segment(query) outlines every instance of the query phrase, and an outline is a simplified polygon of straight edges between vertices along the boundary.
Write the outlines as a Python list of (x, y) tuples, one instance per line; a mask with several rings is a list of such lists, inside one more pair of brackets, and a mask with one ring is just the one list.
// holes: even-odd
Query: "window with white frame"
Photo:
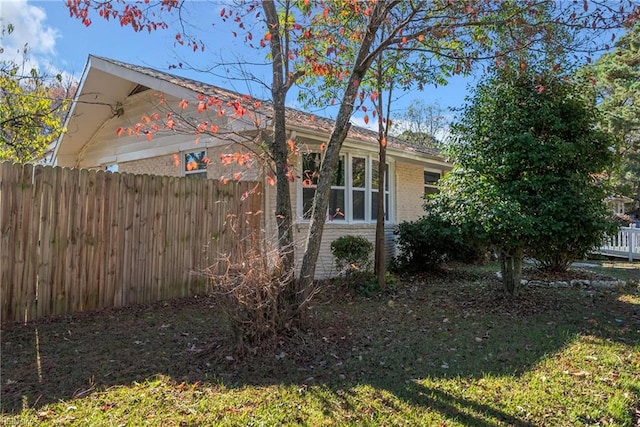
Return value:
[[(313, 199), (314, 198), (320, 171), (321, 157), (321, 153), (307, 153), (302, 156), (302, 216), (305, 220), (310, 218)], [(345, 167), (344, 156), (341, 156), (332, 181), (329, 204), (329, 219), (338, 221), (345, 220)]]
[[(332, 180), (328, 212), (328, 221), (359, 222), (371, 222), (376, 220), (377, 214), (377, 200), (380, 192), (378, 186), (378, 162), (369, 156), (345, 154), (341, 156)], [(302, 182), (300, 215), (304, 219), (310, 218), (312, 204), (317, 185), (322, 157), (320, 153), (307, 153), (302, 155)], [(390, 190), (388, 175), (389, 168), (387, 164), (384, 188), (385, 219), (389, 220)]]
[(206, 151), (202, 150), (200, 151), (188, 152), (184, 153), (184, 175), (189, 177), (200, 178), (206, 179), (207, 175), (207, 169), (208, 159), (206, 155)]
[(441, 177), (441, 174), (442, 173), (428, 170), (424, 170), (424, 195), (434, 194), (438, 193), (438, 183)]

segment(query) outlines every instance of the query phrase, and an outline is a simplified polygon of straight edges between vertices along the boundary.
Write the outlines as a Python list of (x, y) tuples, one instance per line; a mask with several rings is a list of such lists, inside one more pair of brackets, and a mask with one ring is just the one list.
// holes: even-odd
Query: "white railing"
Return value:
[(626, 227), (622, 227), (618, 233), (606, 239), (601, 247), (594, 251), (601, 254), (622, 257), (627, 257), (629, 261), (640, 260), (640, 228)]

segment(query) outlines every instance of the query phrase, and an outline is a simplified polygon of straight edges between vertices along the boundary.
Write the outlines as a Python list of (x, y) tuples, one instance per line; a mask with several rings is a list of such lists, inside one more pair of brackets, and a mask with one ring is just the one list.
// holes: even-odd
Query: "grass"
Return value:
[[(217, 314), (215, 300), (202, 297), (73, 316), (25, 324), (2, 324), (1, 425), (152, 425), (472, 425), (476, 426), (599, 425), (631, 426), (637, 423), (640, 399), (640, 292), (636, 282), (618, 291), (526, 288), (514, 302), (503, 297), (493, 269), (465, 267), (429, 277), (403, 279), (395, 292), (364, 299), (327, 285), (312, 311), (312, 327), (242, 357), (232, 353), (224, 320)], [(640, 280), (639, 268), (620, 268), (629, 280)], [(604, 274), (622, 265), (600, 265), (597, 272)]]

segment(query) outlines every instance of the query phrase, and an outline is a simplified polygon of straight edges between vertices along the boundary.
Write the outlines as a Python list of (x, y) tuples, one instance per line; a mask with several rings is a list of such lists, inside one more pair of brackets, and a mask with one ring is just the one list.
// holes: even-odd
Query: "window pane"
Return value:
[(437, 188), (433, 187), (425, 186), (425, 192), (424, 190), (425, 195), (433, 194), (437, 194), (439, 191)]
[(361, 190), (352, 190), (353, 204), (353, 220), (365, 220), (365, 192)]
[(378, 192), (374, 190), (371, 194), (371, 216), (372, 220), (377, 220), (377, 210), (378, 196)]
[(330, 195), (329, 210), (328, 214), (329, 216), (329, 220), (340, 221), (345, 221), (345, 191), (342, 189), (332, 189)]
[(385, 166), (385, 190), (388, 191), (389, 191), (389, 184), (390, 180), (389, 173), (389, 166), (387, 163)]
[(303, 218), (309, 219), (311, 215), (311, 211), (313, 200), (315, 193), (315, 188), (309, 187), (303, 189)]
[(307, 153), (303, 155), (302, 168), (302, 172), (303, 185), (309, 186), (310, 185), (317, 185), (317, 180), (319, 175), (321, 158), (320, 153)]
[[(378, 220), (377, 219), (377, 208), (378, 196), (378, 192), (377, 191), (371, 193), (371, 217), (372, 221)], [(388, 213), (389, 194), (385, 192), (385, 197), (384, 214), (385, 220), (388, 220)]]
[(389, 203), (389, 193), (385, 193), (385, 220), (388, 221), (389, 219), (389, 210), (390, 212)]
[[(379, 162), (376, 160), (372, 160), (372, 189), (379, 189), (378, 183), (379, 175)], [(389, 166), (387, 163), (385, 166), (385, 178), (384, 182), (385, 186), (385, 190), (389, 191)]]
[(200, 170), (206, 170), (207, 168), (206, 155), (206, 151), (199, 151), (197, 152), (185, 153), (185, 171), (188, 172)]
[(441, 176), (439, 173), (424, 171), (424, 184), (427, 185), (436, 185), (439, 180)]
[(118, 164), (110, 164), (105, 166), (105, 170), (109, 172), (118, 172)]
[(379, 169), (378, 171), (379, 166), (379, 162), (377, 160), (373, 160), (372, 163), (372, 174), (371, 172), (372, 177), (371, 188), (374, 189), (378, 189)]
[(339, 186), (344, 187), (345, 185), (345, 163), (344, 156), (341, 156), (336, 170), (334, 176), (332, 183), (333, 186)]
[(352, 186), (355, 188), (364, 188), (366, 185), (366, 159), (362, 158), (352, 158)]

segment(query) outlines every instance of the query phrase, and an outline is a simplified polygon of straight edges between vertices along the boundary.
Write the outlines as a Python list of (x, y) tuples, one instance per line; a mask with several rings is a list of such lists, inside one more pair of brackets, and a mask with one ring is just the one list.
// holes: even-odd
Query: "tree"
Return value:
[(524, 67), (514, 66), (495, 71), (476, 87), (460, 118), (452, 127), (453, 139), (449, 150), (455, 161), (454, 169), (443, 180), (440, 193), (435, 197), (443, 215), (453, 223), (465, 227), (472, 234), (497, 248), (501, 256), (501, 269), (504, 288), (508, 294), (515, 295), (520, 284), (523, 256), (527, 253), (537, 258), (543, 266), (554, 269), (565, 269), (569, 262), (581, 256), (598, 244), (609, 228), (604, 201), (605, 190), (595, 176), (610, 165), (613, 139), (609, 134), (596, 128), (598, 115), (591, 97), (584, 93), (580, 83), (546, 68), (537, 71), (531, 64)]
[[(483, 59), (501, 58), (511, 50), (528, 50), (549, 36), (552, 28), (565, 23), (572, 28), (601, 28), (605, 26), (620, 26), (627, 18), (628, 8), (606, 8), (589, 11), (560, 3), (553, 5), (546, 1), (531, 0), (488, 2), (481, 0), (462, 2), (401, 1), (397, 0), (375, 1), (346, 0), (339, 2), (313, 1), (266, 1), (241, 2), (239, 8), (245, 12), (230, 13), (225, 7), (221, 15), (226, 19), (232, 18), (246, 29), (245, 20), (255, 16), (266, 33), (260, 40), (260, 46), (272, 45), (275, 27), (284, 43), (269, 49), (269, 59), (277, 61), (282, 58), (281, 66), (275, 65), (273, 70), (284, 78), (279, 81), (295, 83), (290, 77), (307, 77), (307, 83), (317, 88), (332, 88), (330, 98), (340, 100), (334, 128), (324, 150), (299, 281), (291, 286), (301, 312), (310, 296), (328, 205), (331, 180), (338, 163), (340, 150), (349, 130), (349, 120), (354, 111), (356, 100), (367, 97), (361, 85), (375, 59), (385, 50), (392, 49), (439, 63), (443, 57), (454, 64), (454, 68), (442, 67), (439, 75), (446, 76), (471, 68), (472, 64)], [(137, 1), (131, 4), (122, 0), (101, 1), (83, 0), (69, 0), (67, 5), (72, 15), (82, 20), (87, 26), (91, 24), (89, 13), (96, 10), (104, 20), (118, 19), (121, 25), (130, 25), (135, 31), (152, 30), (169, 27), (162, 15), (187, 7), (188, 3), (175, 0)], [(197, 38), (185, 38), (182, 27), (175, 38), (197, 50), (203, 47)], [(274, 134), (285, 135), (285, 121), (274, 119)], [(279, 222), (280, 246), (287, 240), (290, 232), (282, 229), (288, 222)], [(272, 101), (274, 110), (284, 109), (285, 96), (280, 96)], [(289, 178), (287, 163), (284, 170), (277, 169), (277, 181)], [(278, 137), (274, 142), (280, 151), (287, 141)], [(253, 37), (249, 31), (245, 39), (250, 43)], [(271, 16), (263, 20), (260, 10)], [(278, 12), (276, 25), (273, 9)], [(416, 67), (414, 76), (422, 70)], [(279, 197), (289, 197), (288, 193)]]
[(398, 119), (394, 125), (396, 135), (404, 140), (425, 146), (431, 148), (437, 147), (440, 143), (447, 126), (447, 120), (442, 109), (438, 103), (427, 104), (422, 99), (408, 106), (406, 110), (398, 116)]
[[(27, 162), (41, 159), (45, 152), (57, 139), (63, 128), (62, 120), (70, 97), (70, 86), (64, 87), (60, 74), (53, 79), (42, 74), (35, 68), (30, 68), (28, 58), (29, 47), (25, 45), (20, 53), (21, 61), (2, 59), (0, 63), (0, 130), (0, 161), (5, 160), (20, 162)], [(13, 32), (13, 26), (9, 25), (0, 29), (0, 41)], [(4, 48), (0, 47), (0, 54), (4, 53)]]
[(630, 31), (616, 41), (613, 51), (603, 55), (593, 64), (586, 67), (581, 72), (592, 77), (592, 81), (595, 86), (599, 110), (603, 113), (602, 126), (615, 134), (619, 137), (618, 153), (620, 160), (618, 167), (612, 171), (612, 178), (617, 193), (626, 195), (634, 198), (640, 204), (640, 25), (636, 24)]
[[(360, 89), (371, 65), (383, 50), (392, 49), (411, 54), (418, 53), (425, 60), (438, 61), (444, 57), (456, 64), (453, 73), (458, 73), (484, 59), (494, 59), (498, 66), (502, 66), (510, 54), (531, 51), (555, 49), (576, 50), (581, 38), (575, 34), (580, 30), (597, 30), (621, 26), (640, 13), (640, 6), (614, 8), (607, 6), (590, 10), (587, 0), (580, 9), (574, 4), (529, 1), (517, 2), (411, 2), (391, 1), (363, 2), (345, 2), (336, 14), (323, 14), (324, 24), (335, 31), (321, 30), (314, 46), (304, 53), (318, 69), (333, 71), (321, 75), (325, 86), (340, 87), (341, 99), (333, 131), (326, 147), (314, 200), (307, 240), (307, 246), (300, 273), (303, 289), (308, 289), (313, 280), (328, 203), (332, 172), (338, 164), (340, 150), (347, 134), (356, 99), (367, 97)], [(340, 56), (342, 46), (348, 46), (343, 50), (350, 53), (349, 60), (336, 63), (335, 58)], [(442, 72), (447, 72), (448, 68), (443, 67)]]

